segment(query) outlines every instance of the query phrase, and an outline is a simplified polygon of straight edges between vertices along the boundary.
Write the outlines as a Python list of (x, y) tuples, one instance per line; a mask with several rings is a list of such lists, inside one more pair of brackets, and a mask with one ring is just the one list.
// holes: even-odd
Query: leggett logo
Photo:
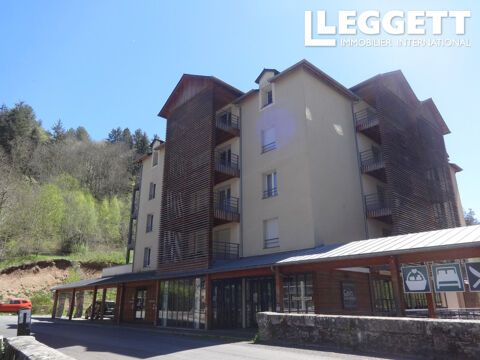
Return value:
[[(471, 17), (471, 11), (461, 10), (449, 11), (445, 10), (429, 11), (406, 11), (397, 10), (389, 11), (381, 16), (380, 11), (374, 10), (364, 11), (357, 15), (357, 10), (338, 11), (338, 26), (327, 24), (326, 11), (317, 11), (317, 29), (316, 34), (322, 37), (313, 38), (313, 11), (305, 11), (305, 47), (337, 47), (337, 40), (333, 38), (325, 38), (324, 35), (357, 35), (361, 33), (367, 35), (379, 35), (384, 33), (391, 35), (443, 35), (443, 26), (446, 21), (455, 22), (455, 35), (465, 35), (466, 20)], [(340, 40), (341, 46), (361, 46), (365, 47), (376, 46), (407, 46), (411, 47), (426, 46), (461, 46), (470, 47), (470, 40), (457, 37), (453, 39), (449, 38), (427, 37), (412, 39), (399, 38), (394, 40), (390, 38), (354, 38), (350, 36)], [(427, 21), (431, 26), (426, 26)]]

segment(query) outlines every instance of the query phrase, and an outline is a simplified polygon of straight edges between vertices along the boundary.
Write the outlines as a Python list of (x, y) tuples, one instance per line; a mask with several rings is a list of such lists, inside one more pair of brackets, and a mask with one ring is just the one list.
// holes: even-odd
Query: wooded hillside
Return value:
[(42, 253), (83, 253), (91, 251), (120, 250), (124, 248), (127, 236), (131, 189), (137, 169), (136, 158), (150, 151), (148, 135), (139, 129), (132, 134), (129, 129), (114, 128), (103, 141), (93, 141), (84, 127), (80, 126), (75, 129), (64, 129), (60, 119), (51, 130), (44, 129), (30, 106), (19, 102), (12, 108), (0, 106), (0, 262), (11, 257)]

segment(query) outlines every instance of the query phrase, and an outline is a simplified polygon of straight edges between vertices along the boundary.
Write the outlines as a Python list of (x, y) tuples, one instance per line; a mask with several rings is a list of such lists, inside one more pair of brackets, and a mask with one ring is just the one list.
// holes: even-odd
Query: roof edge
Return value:
[(330, 86), (342, 95), (350, 99), (351, 100), (356, 101), (360, 99), (357, 95), (337, 81), (324, 72), (314, 65), (305, 59), (300, 60), (300, 61), (279, 73), (268, 80), (270, 82), (274, 82), (286, 75), (296, 70), (301, 67), (305, 68), (305, 69), (310, 71), (315, 76)]

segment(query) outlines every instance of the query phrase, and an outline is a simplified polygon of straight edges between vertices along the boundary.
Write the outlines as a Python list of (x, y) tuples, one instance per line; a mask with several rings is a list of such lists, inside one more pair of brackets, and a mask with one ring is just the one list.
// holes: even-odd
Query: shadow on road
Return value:
[(38, 341), (57, 350), (68, 347), (83, 347), (84, 351), (112, 353), (137, 358), (148, 358), (188, 350), (213, 346), (225, 343), (229, 341), (223, 341), (191, 336), (182, 336), (151, 332), (140, 329), (130, 329), (117, 326), (98, 324), (85, 324), (61, 322), (55, 322), (48, 318), (35, 318), (36, 321), (32, 324), (32, 333)]

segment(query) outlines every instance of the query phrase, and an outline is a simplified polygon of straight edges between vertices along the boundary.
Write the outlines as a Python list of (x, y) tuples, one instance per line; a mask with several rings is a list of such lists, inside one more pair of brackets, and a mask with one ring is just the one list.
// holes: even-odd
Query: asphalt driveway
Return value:
[[(54, 322), (48, 317), (34, 317), (32, 323), (32, 334), (39, 341), (77, 359), (99, 359), (103, 360), (118, 359), (169, 359), (202, 360), (272, 359), (277, 360), (322, 359), (350, 359), (354, 360), (371, 359), (394, 359), (392, 358), (364, 356), (356, 354), (286, 347), (271, 346), (263, 344), (255, 344), (250, 341), (241, 341), (237, 342), (222, 340), (206, 336), (184, 336), (174, 335), (147, 329), (138, 329), (119, 326), (75, 321), (71, 322), (61, 321)], [(16, 335), (16, 316), (0, 316), (0, 334), (7, 337)]]

